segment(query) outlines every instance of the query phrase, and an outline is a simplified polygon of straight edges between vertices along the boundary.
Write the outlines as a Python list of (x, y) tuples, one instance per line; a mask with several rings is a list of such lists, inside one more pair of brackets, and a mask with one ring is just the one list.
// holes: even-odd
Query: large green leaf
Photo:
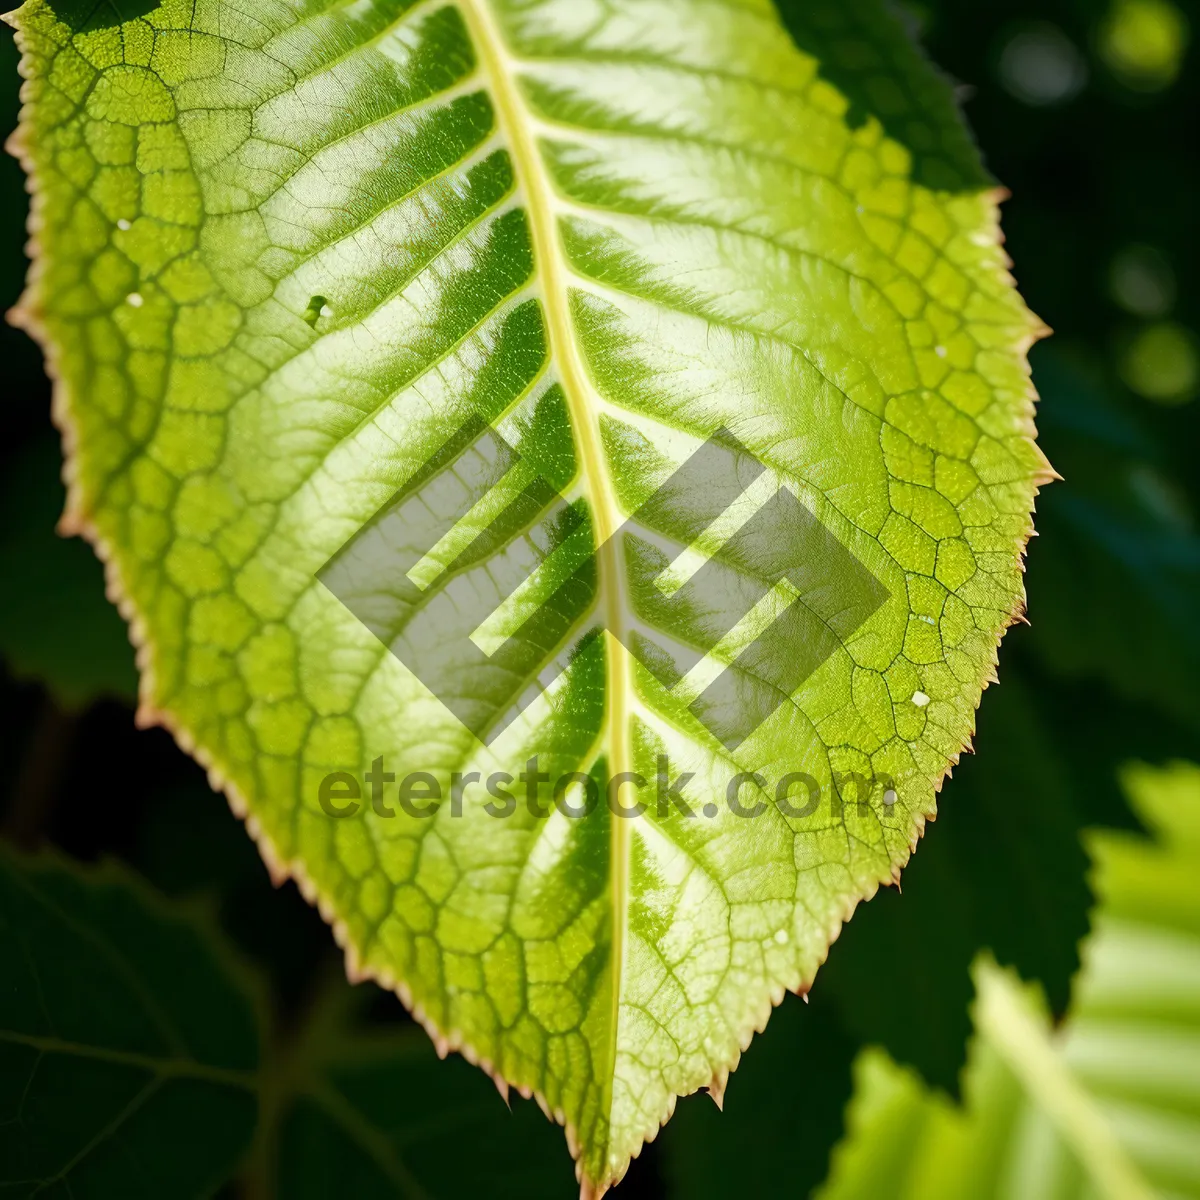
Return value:
[[(277, 873), (294, 876), (334, 925), (353, 973), (395, 987), (436, 1037), (542, 1101), (567, 1126), (586, 1191), (603, 1191), (688, 1091), (722, 1082), (784, 991), (805, 989), (855, 903), (898, 875), (966, 738), (1002, 632), (1023, 605), (1019, 563), (1044, 462), (1034, 446), (1025, 351), (1037, 328), (1010, 285), (991, 193), (961, 171), (930, 172), (950, 111), (943, 91), (887, 86), (921, 64), (863, 43), (858, 60), (879, 117), (845, 96), (764, 1), (417, 0), (169, 1), (137, 21), (76, 32), (43, 0), (17, 13), (29, 85), (21, 145), (35, 178), (39, 256), (22, 315), (47, 345), (72, 458), (68, 522), (97, 543), (143, 650), (142, 720), (166, 723), (226, 790)], [(446, 794), (455, 772), (518, 773), (533, 754), (551, 779), (580, 773), (563, 806), (491, 817), (479, 782), (429, 819), (399, 811), (393, 775), (427, 771)], [(318, 803), (323, 778), (338, 771), (360, 778), (378, 760), (379, 799), (335, 820)], [(563, 811), (631, 771), (650, 808), (638, 819)], [(768, 795), (753, 822), (721, 803), (738, 772), (760, 772)], [(820, 791), (815, 809), (772, 804), (780, 777), (804, 771)], [(668, 475), (704, 446), (724, 476), (662, 491)], [(711, 592), (683, 583), (672, 600), (651, 580), (683, 550)], [(685, 786), (692, 819), (655, 794), (660, 755)], [(856, 58), (831, 6), (822, 6), (841, 79)], [(921, 183), (910, 150), (884, 131), (892, 117), (921, 145)], [(709, 519), (758, 470), (751, 496), (705, 532)], [(538, 675), (553, 681), (514, 717), (514, 704)], [(658, 542), (618, 532), (636, 510)]]
[(1057, 1033), (1049, 1032), (1035, 997), (986, 962), (977, 971), (976, 1042), (965, 1084), (966, 1111), (957, 1110), (877, 1051), (864, 1055), (858, 1066), (858, 1088), (850, 1110), (851, 1135), (838, 1150), (824, 1200), (850, 1200), (883, 1194), (900, 1198), (1014, 1197), (1059, 1200), (1099, 1196), (1122, 1200), (1151, 1196), (1200, 1197), (1200, 919), (1200, 769), (1189, 765), (1161, 771), (1141, 767), (1126, 777), (1134, 807), (1155, 834), (1154, 843), (1138, 835), (1105, 833), (1090, 838), (1100, 902), (1067, 1022)]

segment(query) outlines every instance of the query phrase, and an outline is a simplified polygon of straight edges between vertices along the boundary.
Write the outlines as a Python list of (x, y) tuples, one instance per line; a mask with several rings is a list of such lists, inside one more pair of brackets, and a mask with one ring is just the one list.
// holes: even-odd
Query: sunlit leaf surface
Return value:
[[(228, 792), (275, 871), (294, 876), (334, 925), (353, 973), (396, 988), (437, 1038), (543, 1102), (566, 1126), (587, 1192), (604, 1190), (689, 1091), (717, 1088), (784, 991), (805, 989), (853, 905), (899, 873), (969, 732), (1000, 634), (1023, 606), (1019, 562), (1044, 461), (1034, 447), (1025, 352), (1038, 327), (1013, 290), (982, 173), (952, 169), (965, 144), (945, 96), (889, 21), (863, 41), (831, 5), (788, 15), (795, 42), (764, 0), (456, 0), (178, 0), (101, 28), (33, 0), (17, 14), (29, 86), (20, 143), (36, 181), (37, 266), (21, 314), (48, 347), (74, 479), (66, 521), (98, 544), (142, 649), (142, 721), (168, 724)], [(551, 781), (577, 775), (537, 816), (518, 781), (506, 817), (482, 781), (523, 772), (531, 757)], [(706, 486), (660, 490), (705, 445), (719, 450)], [(636, 819), (584, 804), (631, 774), (616, 799), (648, 806)], [(669, 587), (655, 576), (682, 552)]]

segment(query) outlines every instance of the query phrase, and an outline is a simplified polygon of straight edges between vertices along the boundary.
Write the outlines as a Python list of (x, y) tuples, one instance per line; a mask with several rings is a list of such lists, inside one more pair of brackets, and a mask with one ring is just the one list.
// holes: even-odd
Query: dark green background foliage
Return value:
[[(1173, 82), (1136, 77), (1105, 55), (1101, 0), (930, 0), (897, 16), (918, 26), (928, 52), (956, 81), (991, 174), (1014, 193), (1003, 218), (1022, 293), (1057, 336), (1033, 350), (1043, 448), (1066, 480), (1042, 494), (1028, 572), (1030, 627), (1014, 628), (1004, 647), (1000, 687), (985, 696), (975, 748), (945, 790), (941, 816), (904, 877), (903, 896), (890, 889), (860, 911), (841, 937), (806, 1006), (789, 997), (731, 1079), (722, 1115), (703, 1096), (682, 1102), (676, 1118), (634, 1164), (621, 1195), (712, 1197), (783, 1186), (800, 1195), (822, 1179), (850, 1089), (850, 1064), (859, 1047), (875, 1042), (954, 1093), (969, 1028), (970, 962), (983, 947), (1043, 986), (1054, 1010), (1065, 1008), (1091, 901), (1079, 833), (1084, 827), (1133, 823), (1115, 784), (1118, 763), (1200, 757), (1200, 483), (1195, 363), (1199, 109), (1193, 49)], [(0, 1187), (5, 1196), (110, 1195), (124, 1157), (143, 1164), (145, 1196), (329, 1196), (573, 1196), (575, 1188), (557, 1130), (515, 1096), (511, 1114), (486, 1078), (459, 1061), (444, 1065), (392, 996), (344, 984), (330, 933), (290, 885), (275, 891), (249, 840), (193, 763), (160, 731), (137, 733), (132, 726), (133, 656), (89, 550), (53, 536), (62, 495), (41, 358), (23, 333), (0, 331), (6, 401), (0, 412), (1, 823), (14, 852), (0, 854)], [(0, 302), (15, 302), (23, 279), (23, 180), (15, 161), (0, 162)], [(0, 60), (4, 128), (16, 125), (16, 54), (6, 37)], [(1186, 378), (1168, 403), (1146, 397), (1174, 360), (1154, 349), (1164, 330)], [(868, 30), (882, 12), (879, 0), (842, 0), (830, 17)], [(870, 88), (854, 89), (834, 57), (824, 71), (864, 115), (872, 112)], [(783, 0), (783, 11), (801, 45), (813, 35), (805, 15), (820, 7)], [(980, 178), (964, 152), (961, 179), (927, 178), (931, 186), (974, 186)], [(1199, 39), (1200, 5), (1174, 0)], [(79, 875), (67, 858), (111, 865)], [(45, 1007), (22, 1004), (37, 979)], [(948, 111), (942, 151), (959, 136)], [(928, 170), (950, 171), (944, 151)]]

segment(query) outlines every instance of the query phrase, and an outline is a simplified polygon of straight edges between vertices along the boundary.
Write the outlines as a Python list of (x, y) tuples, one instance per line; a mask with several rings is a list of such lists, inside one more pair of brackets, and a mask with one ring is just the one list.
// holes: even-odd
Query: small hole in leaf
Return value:
[(315, 328), (318, 319), (322, 316), (331, 316), (332, 312), (327, 300), (323, 295), (312, 295), (302, 316), (303, 320), (311, 327)]

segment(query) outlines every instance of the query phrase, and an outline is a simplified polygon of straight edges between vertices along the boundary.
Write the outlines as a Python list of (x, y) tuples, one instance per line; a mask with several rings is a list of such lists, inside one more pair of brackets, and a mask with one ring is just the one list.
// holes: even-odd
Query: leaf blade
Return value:
[[(44, 252), (26, 308), (48, 326), (78, 455), (71, 517), (95, 537), (124, 589), (146, 661), (141, 719), (169, 724), (231, 795), (276, 871), (293, 874), (334, 924), (354, 972), (396, 987), (438, 1038), (542, 1096), (581, 1144), (584, 1177), (603, 1190), (685, 1093), (722, 1077), (785, 990), (805, 987), (855, 902), (895, 875), (932, 810), (934, 789), (966, 738), (1000, 633), (1022, 604), (1018, 564), (1043, 463), (1032, 446), (1024, 351), (1035, 329), (1005, 274), (989, 193), (936, 194), (908, 179), (904, 152), (870, 122), (851, 129), (838, 96), (809, 92), (817, 65), (790, 45), (769, 8), (708, 6), (686, 27), (670, 4), (622, 9), (601, 23), (586, 5), (365, 5), (352, 13), (281, 3), (258, 19), (213, 0), (166, 6), (121, 32), (66, 36), (45, 3), (22, 9)], [(696, 444), (726, 424), (836, 543), (883, 581), (892, 598), (858, 630), (841, 633), (810, 678), (732, 755), (609, 638), (579, 638), (550, 699), (504, 732), (501, 751), (482, 751), (419, 681), (317, 583), (318, 572), (473, 413), (511, 430), (532, 458), (542, 413), (567, 439), (566, 476), (583, 478), (600, 579), (562, 618), (571, 626), (601, 603), (610, 635), (631, 603), (623, 550), (608, 535)], [(770, 806), (750, 837), (729, 813), (703, 827), (656, 818), (514, 819), (504, 843), (476, 805), (450, 819), (331, 822), (315, 800), (330, 771), (359, 775), (386, 750), (394, 762), (449, 778), (527, 761), (609, 780), (636, 766), (650, 785), (660, 753), (700, 779), (699, 799), (720, 795), (746, 765), (812, 770), (831, 814), (791, 819)], [(466, 563), (456, 587), (504, 600), (497, 576), (549, 562), (559, 531), (546, 519), (512, 528), (504, 554)], [(400, 588), (375, 590), (389, 649), (439, 635)], [(836, 776), (894, 777), (894, 799), (844, 801)], [(112, 346), (120, 369), (104, 376), (95, 338)], [(512, 534), (544, 539), (524, 561)], [(85, 401), (79, 384), (95, 369), (104, 383)], [(462, 690), (485, 689), (463, 665)]]

